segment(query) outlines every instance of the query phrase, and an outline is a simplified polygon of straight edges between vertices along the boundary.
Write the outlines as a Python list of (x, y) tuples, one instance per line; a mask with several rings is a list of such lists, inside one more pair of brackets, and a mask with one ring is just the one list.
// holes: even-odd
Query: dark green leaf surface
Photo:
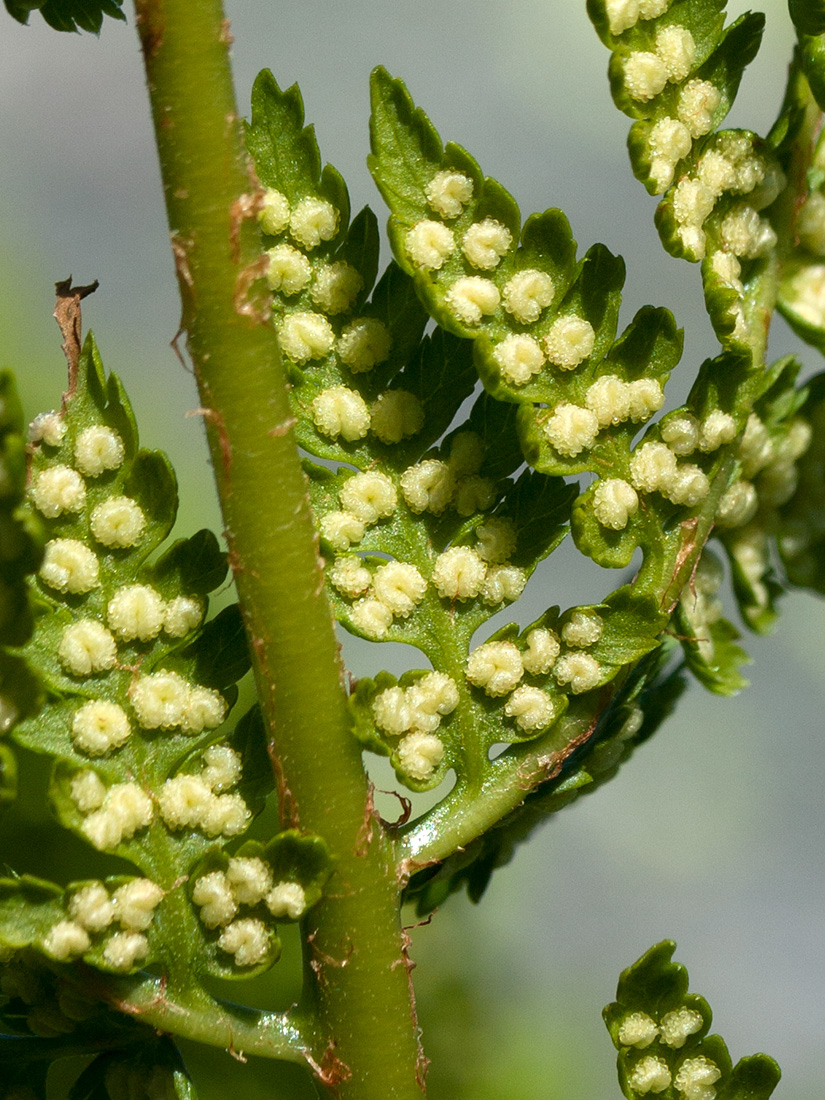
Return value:
[(5, 0), (6, 9), (19, 23), (27, 24), (31, 11), (39, 11), (45, 22), (55, 30), (73, 32), (82, 30), (99, 35), (105, 15), (124, 22), (126, 18), (121, 9), (123, 0)]

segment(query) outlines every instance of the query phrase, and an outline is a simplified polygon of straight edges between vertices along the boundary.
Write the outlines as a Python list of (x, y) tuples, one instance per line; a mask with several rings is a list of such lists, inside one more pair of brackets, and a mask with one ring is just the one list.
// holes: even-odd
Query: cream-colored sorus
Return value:
[(71, 797), (80, 812), (85, 814), (97, 809), (103, 804), (106, 794), (106, 788), (99, 776), (95, 771), (87, 769), (74, 774), (70, 782)]
[(184, 712), (181, 728), (182, 732), (192, 734), (200, 733), (205, 729), (216, 729), (221, 725), (226, 715), (227, 705), (225, 700), (217, 690), (194, 684), (190, 689)]
[(35, 476), (30, 493), (33, 504), (46, 518), (55, 518), (66, 513), (76, 513), (82, 511), (86, 502), (86, 490), (84, 481), (77, 471), (65, 465), (54, 465), (39, 471)]
[(405, 694), (410, 710), (409, 728), (420, 731), (432, 733), (439, 727), (442, 717), (451, 714), (459, 704), (459, 693), (455, 681), (446, 674), (434, 671), (427, 674), (406, 689)]
[(335, 551), (343, 552), (349, 549), (351, 545), (356, 544), (363, 538), (365, 531), (365, 526), (364, 522), (348, 511), (336, 511), (325, 514), (321, 519), (319, 526), (321, 535)]
[(674, 454), (680, 456), (688, 456), (698, 447), (700, 433), (700, 423), (692, 414), (677, 414), (662, 420), (660, 430), (662, 439)]
[(399, 686), (394, 686), (379, 693), (372, 702), (372, 711), (375, 722), (379, 728), (392, 735), (399, 736), (411, 728), (412, 722), (412, 708), (407, 691)]
[(603, 621), (597, 613), (580, 610), (576, 610), (572, 614), (570, 620), (561, 628), (561, 638), (566, 645), (573, 647), (589, 648), (597, 643), (602, 635), (604, 627)]
[(129, 585), (117, 589), (107, 604), (107, 618), (109, 626), (119, 640), (125, 642), (136, 640), (143, 642), (150, 641), (158, 635), (163, 627), (166, 608), (165, 603), (157, 589), (144, 585)]
[(639, 18), (639, 0), (605, 0), (605, 13), (608, 19), (608, 25), (611, 34), (618, 35), (635, 26)]
[(131, 728), (128, 717), (122, 707), (108, 700), (94, 700), (82, 705), (75, 713), (72, 720), (71, 736), (75, 748), (82, 753), (92, 756), (104, 755), (123, 745), (131, 736)]
[(694, 64), (696, 53), (696, 43), (691, 33), (686, 27), (676, 24), (662, 26), (657, 30), (655, 38), (655, 51), (666, 67), (668, 81), (676, 83), (684, 80), (689, 74)]
[(428, 183), (425, 188), (425, 193), (429, 206), (444, 218), (452, 219), (459, 216), (464, 206), (471, 201), (473, 193), (473, 181), (466, 175), (457, 171), (443, 170), (437, 173)]
[(522, 655), (522, 661), (525, 671), (533, 675), (544, 675), (551, 670), (560, 652), (560, 642), (558, 637), (553, 631), (546, 628), (535, 628), (528, 633), (526, 640), (526, 648)]
[(353, 442), (364, 437), (368, 432), (370, 425), (370, 413), (365, 401), (358, 392), (343, 385), (337, 385), (324, 390), (313, 399), (310, 410), (314, 424), (320, 434), (332, 439), (340, 437), (349, 442)]
[(709, 453), (730, 442), (734, 439), (737, 433), (737, 425), (732, 415), (717, 409), (711, 411), (701, 424), (701, 430), (698, 444), (699, 450), (705, 453)]
[(449, 288), (445, 297), (446, 306), (452, 314), (467, 325), (475, 325), (480, 323), (483, 317), (494, 314), (500, 303), (500, 293), (495, 283), (480, 276), (465, 276), (457, 279)]
[(115, 784), (107, 791), (101, 808), (88, 815), (82, 823), (81, 830), (98, 850), (107, 851), (114, 849), (123, 839), (128, 839), (151, 823), (154, 813), (151, 799), (134, 781)]
[(703, 1025), (703, 1016), (696, 1010), (683, 1006), (664, 1015), (660, 1022), (662, 1042), (673, 1049), (682, 1049), (688, 1037), (700, 1031)]
[(471, 225), (462, 237), (462, 249), (467, 260), (473, 267), (482, 270), (493, 270), (512, 245), (512, 234), (503, 224), (491, 218), (486, 218), (481, 222)]
[(455, 248), (455, 239), (451, 230), (440, 222), (424, 219), (414, 225), (405, 235), (405, 249), (414, 266), (428, 270), (439, 270)]
[(314, 282), (310, 290), (310, 295), (314, 303), (327, 315), (336, 315), (350, 310), (363, 287), (363, 279), (357, 270), (346, 261), (337, 261), (317, 269)]
[(649, 51), (638, 51), (631, 53), (623, 62), (625, 90), (630, 98), (642, 102), (650, 101), (663, 90), (669, 79), (668, 67), (657, 54)]
[(96, 540), (108, 548), (126, 548), (134, 546), (140, 539), (146, 525), (146, 517), (137, 502), (125, 496), (111, 498), (98, 504), (93, 510), (90, 517), (91, 531)]
[(739, 446), (739, 457), (742, 467), (743, 477), (751, 478), (768, 464), (773, 456), (773, 446), (769, 431), (765, 425), (755, 413), (751, 413), (746, 424), (742, 439)]
[(225, 874), (235, 900), (240, 904), (255, 905), (262, 901), (273, 885), (273, 874), (270, 865), (259, 857), (232, 857), (229, 861)]
[(130, 698), (140, 726), (145, 729), (170, 728), (183, 724), (191, 686), (178, 673), (171, 671), (158, 671), (138, 678), (132, 685), (130, 691)]
[(152, 880), (144, 878), (134, 878), (116, 889), (112, 897), (114, 912), (118, 921), (124, 929), (135, 931), (144, 931), (150, 927), (156, 909), (164, 897), (164, 890)]
[(543, 341), (544, 349), (549, 362), (560, 369), (572, 370), (592, 354), (595, 342), (595, 332), (591, 324), (584, 318), (572, 314), (559, 317), (554, 321)]
[(264, 900), (270, 912), (276, 919), (285, 918), (296, 920), (300, 919), (307, 907), (305, 890), (299, 882), (285, 880), (277, 883), (269, 892)]
[(634, 452), (630, 461), (631, 480), (635, 489), (646, 492), (665, 491), (672, 485), (677, 475), (677, 463), (675, 455), (665, 443), (646, 442)]
[(268, 188), (264, 193), (262, 204), (257, 216), (259, 224), (263, 232), (269, 235), (274, 236), (284, 231), (289, 223), (290, 211), (289, 202), (285, 195), (276, 189)]
[(299, 311), (285, 316), (278, 329), (279, 344), (284, 355), (291, 360), (300, 364), (326, 357), (332, 350), (335, 340), (335, 334), (329, 322), (323, 315), (312, 312)]
[(657, 186), (657, 191), (664, 191), (672, 182), (676, 164), (690, 153), (692, 145), (690, 133), (684, 123), (671, 117), (665, 117), (657, 121), (651, 128), (648, 135), (648, 151), (651, 162), (650, 173)]
[(465, 600), (475, 598), (478, 594), (487, 572), (487, 565), (473, 548), (458, 545), (437, 556), (431, 579), (440, 597), (452, 600)]
[(115, 908), (105, 886), (99, 880), (87, 884), (73, 893), (69, 902), (69, 915), (89, 932), (99, 932), (108, 927), (115, 920)]
[(106, 964), (113, 969), (120, 972), (128, 972), (135, 968), (138, 963), (146, 958), (149, 952), (149, 941), (142, 933), (133, 931), (115, 932), (104, 944), (103, 957)]
[(31, 443), (41, 442), (52, 447), (59, 446), (66, 434), (66, 426), (60, 414), (53, 410), (38, 414), (30, 423), (28, 427), (28, 437)]
[(308, 197), (299, 201), (292, 211), (289, 221), (289, 229), (292, 236), (297, 242), (310, 252), (324, 241), (331, 241), (337, 232), (339, 221), (339, 213), (331, 203), (323, 199)]
[(442, 741), (434, 734), (421, 731), (414, 731), (403, 737), (398, 746), (395, 756), (399, 770), (414, 781), (423, 782), (430, 780), (443, 760), (445, 750)]
[(181, 773), (165, 781), (158, 794), (158, 802), (161, 816), (170, 829), (193, 828), (200, 827), (208, 812), (214, 797), (213, 790), (202, 776)]
[(514, 690), (524, 674), (522, 656), (517, 646), (510, 642), (490, 642), (481, 645), (471, 652), (468, 659), (466, 673), (467, 679), (472, 685), (482, 688), (487, 695), (495, 697), (507, 694)]
[(635, 423), (645, 422), (664, 405), (664, 393), (661, 385), (656, 379), (640, 378), (629, 383), (627, 389), (629, 419)]
[(666, 1063), (660, 1058), (649, 1055), (637, 1062), (628, 1075), (628, 1084), (637, 1094), (644, 1095), (650, 1093), (658, 1094), (664, 1091), (670, 1086), (672, 1079), (670, 1071)]
[(515, 320), (523, 324), (528, 324), (537, 320), (543, 310), (552, 303), (555, 291), (555, 285), (550, 275), (537, 269), (524, 269), (513, 276), (503, 287), (503, 301), (504, 309), (513, 315)]
[(745, 204), (740, 204), (728, 213), (722, 222), (720, 233), (722, 242), (726, 249), (738, 256), (751, 259), (766, 255), (776, 246), (777, 240), (776, 234), (768, 221), (760, 216), (752, 206)]
[(520, 597), (527, 583), (527, 576), (524, 570), (512, 565), (503, 564), (489, 566), (483, 583), (479, 591), (479, 596), (483, 602), (491, 606), (495, 606), (504, 601), (512, 602)]
[(543, 433), (549, 442), (559, 454), (572, 458), (592, 446), (600, 430), (599, 420), (591, 410), (568, 403), (562, 403), (556, 407), (552, 414), (541, 425)]
[(205, 609), (203, 601), (194, 596), (178, 596), (169, 601), (165, 607), (163, 618), (163, 631), (172, 637), (178, 638), (184, 637), (199, 626), (203, 619)]
[(339, 491), (339, 500), (344, 509), (368, 526), (377, 523), (380, 519), (389, 517), (395, 512), (397, 505), (397, 494), (394, 484), (388, 476), (375, 470), (356, 474), (346, 480)]
[(678, 229), (678, 236), (688, 256), (694, 260), (701, 260), (706, 256), (707, 237), (703, 229), (698, 225), (681, 225)]
[(269, 932), (262, 920), (255, 918), (242, 918), (234, 921), (222, 930), (218, 938), (218, 947), (223, 951), (234, 956), (234, 963), (240, 967), (254, 966), (264, 961), (268, 955), (269, 945)]
[(802, 205), (797, 214), (795, 225), (795, 232), (801, 244), (816, 256), (821, 257), (825, 256), (825, 195), (820, 191), (812, 191)]
[(115, 430), (103, 425), (94, 425), (83, 430), (75, 441), (74, 452), (75, 463), (80, 472), (86, 477), (97, 477), (104, 473), (119, 468), (125, 458), (125, 448), (121, 437)]
[(475, 531), (478, 544), (477, 548), (480, 558), (489, 563), (501, 563), (506, 561), (511, 555), (515, 549), (517, 540), (515, 528), (513, 521), (507, 517), (491, 517), (478, 526)]
[(561, 685), (569, 684), (573, 694), (580, 694), (597, 686), (602, 681), (602, 672), (601, 665), (592, 655), (577, 651), (573, 651), (560, 656), (554, 666), (554, 675), (557, 681)]
[(358, 630), (373, 640), (380, 640), (386, 637), (394, 619), (391, 610), (379, 600), (372, 598), (362, 598), (354, 604), (350, 613), (350, 623)]
[(204, 752), (202, 758), (204, 766), (200, 777), (212, 792), (220, 793), (229, 790), (239, 782), (242, 774), (242, 760), (240, 754), (227, 744), (210, 745)]
[(821, 327), (825, 316), (825, 264), (818, 263), (803, 265), (785, 281), (787, 300), (793, 303), (794, 313), (817, 328)]
[(619, 424), (629, 418), (630, 408), (630, 386), (617, 375), (608, 374), (600, 376), (588, 389), (585, 398), (586, 406), (596, 417), (601, 428)]
[(427, 459), (405, 470), (401, 476), (400, 483), (405, 502), (412, 512), (419, 514), (426, 511), (439, 516), (449, 505), (455, 492), (456, 482), (453, 471), (447, 463), (437, 459)]
[(708, 477), (698, 466), (691, 464), (685, 464), (678, 467), (675, 476), (668, 484), (660, 490), (672, 503), (688, 507), (694, 507), (707, 497), (710, 489), (710, 483)]
[(683, 1060), (674, 1080), (675, 1088), (682, 1093), (685, 1100), (713, 1100), (716, 1094), (715, 1083), (719, 1081), (722, 1075), (717, 1064), (703, 1055)]
[(196, 880), (192, 892), (192, 900), (200, 909), (200, 920), (209, 928), (228, 925), (237, 913), (238, 905), (233, 895), (230, 884), (225, 873), (217, 870), (201, 876)]
[(355, 373), (363, 373), (388, 359), (392, 344), (392, 339), (386, 325), (377, 318), (358, 318), (344, 329), (338, 342), (337, 351), (339, 358)]
[(596, 519), (602, 526), (614, 530), (622, 530), (626, 527), (630, 517), (637, 513), (639, 505), (639, 499), (635, 490), (627, 481), (617, 478), (602, 479), (597, 483), (593, 496), (593, 506)]
[(64, 628), (58, 648), (58, 659), (65, 670), (75, 676), (82, 677), (111, 669), (115, 666), (117, 655), (115, 640), (110, 631), (100, 621), (89, 619), (82, 619)]
[(408, 617), (423, 598), (427, 585), (419, 570), (410, 563), (394, 561), (378, 567), (373, 577), (373, 595), (392, 612), (393, 616)]
[(521, 386), (526, 384), (540, 372), (545, 362), (545, 356), (539, 343), (534, 337), (524, 334), (511, 334), (495, 346), (493, 358), (499, 369), (503, 378), (514, 385)]
[(384, 391), (372, 405), (370, 411), (372, 432), (385, 444), (395, 444), (416, 434), (423, 426), (425, 417), (423, 405), (417, 396), (405, 390), (396, 389)]
[(659, 1029), (653, 1018), (642, 1012), (634, 1012), (625, 1017), (622, 1021), (618, 1031), (618, 1039), (620, 1044), (627, 1047), (635, 1047), (639, 1049), (646, 1049), (655, 1041), (659, 1033)]
[(99, 565), (97, 557), (84, 543), (74, 539), (59, 538), (50, 540), (46, 545), (39, 573), (41, 580), (48, 586), (61, 592), (77, 595), (88, 593), (99, 585)]
[(288, 297), (299, 293), (306, 288), (312, 277), (312, 267), (306, 256), (292, 245), (282, 244), (267, 250), (267, 264), (266, 279), (268, 287), (273, 291)]
[(66, 961), (71, 958), (85, 953), (91, 947), (91, 941), (87, 931), (77, 921), (61, 920), (54, 924), (42, 941), (42, 947), (46, 954), (59, 961)]
[(365, 567), (361, 558), (356, 555), (342, 555), (336, 557), (332, 563), (327, 566), (327, 573), (331, 584), (347, 598), (352, 599), (367, 592), (372, 582), (372, 576), (369, 570)]
[(694, 139), (709, 133), (713, 126), (714, 116), (722, 101), (721, 93), (713, 84), (707, 81), (695, 78), (686, 83), (679, 93), (677, 112), (679, 118), (687, 128)]
[(701, 226), (713, 209), (716, 200), (712, 191), (699, 180), (685, 177), (680, 180), (675, 189), (672, 202), (674, 216), (679, 223), (688, 226)]
[(509, 717), (514, 717), (518, 725), (526, 731), (532, 731), (547, 728), (552, 722), (555, 716), (555, 706), (553, 701), (547, 693), (539, 688), (526, 685), (521, 685), (515, 689), (505, 705), (505, 714)]

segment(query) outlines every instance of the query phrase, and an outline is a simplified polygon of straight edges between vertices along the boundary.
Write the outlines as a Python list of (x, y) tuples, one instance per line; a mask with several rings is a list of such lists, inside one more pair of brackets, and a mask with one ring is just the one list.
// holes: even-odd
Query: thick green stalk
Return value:
[(394, 851), (375, 817), (357, 744), (350, 734), (332, 618), (326, 601), (305, 480), (299, 460), (275, 332), (267, 322), (265, 297), (259, 294), (261, 265), (254, 220), (258, 190), (244, 154), (228, 59), (229, 32), (219, 0), (135, 0), (183, 309), (182, 326), (198, 383), (237, 587), (250, 641), (258, 690), (267, 723), (283, 822), (324, 836), (337, 863), (329, 896), (311, 911), (307, 922), (306, 987), (302, 1008), (316, 1015), (312, 1056), (318, 1078), (344, 1098), (372, 1100), (421, 1096), (416, 1082), (418, 1051), (402, 943)]

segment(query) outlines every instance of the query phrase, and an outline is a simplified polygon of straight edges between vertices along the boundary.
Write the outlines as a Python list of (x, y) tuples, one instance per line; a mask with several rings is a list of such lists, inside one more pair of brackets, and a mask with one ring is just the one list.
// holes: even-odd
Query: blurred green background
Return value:
[[(782, 1100), (820, 1096), (825, 1078), (825, 897), (823, 893), (823, 604), (805, 595), (788, 597), (776, 636), (750, 640), (753, 685), (737, 700), (719, 700), (692, 688), (677, 715), (598, 798), (583, 800), (548, 823), (510, 867), (498, 872), (480, 907), (454, 897), (428, 926), (413, 933), (420, 1018), (431, 1066), (431, 1100), (609, 1100), (618, 1096), (613, 1051), (599, 1016), (621, 969), (663, 936), (676, 939), (696, 990), (708, 997), (734, 1057), (764, 1049), (783, 1065)], [(673, 377), (671, 401), (681, 400), (700, 361), (717, 350), (703, 309), (698, 269), (665, 257), (652, 224), (654, 203), (630, 177), (625, 148), (627, 122), (611, 105), (605, 75), (607, 56), (586, 20), (584, 0), (301, 0), (228, 0), (241, 111), (258, 68), (271, 67), (282, 86), (298, 80), (324, 156), (344, 173), (356, 210), (367, 201), (381, 211), (367, 169), (367, 72), (379, 62), (403, 78), (445, 138), (461, 142), (514, 193), (524, 212), (560, 205), (584, 248), (598, 239), (626, 258), (628, 269), (623, 321), (648, 302), (670, 306), (687, 332), (682, 378)], [(146, 444), (168, 450), (181, 481), (181, 531), (220, 525), (199, 420), (185, 415), (198, 404), (191, 379), (168, 348), (180, 314), (134, 27), (107, 22), (100, 39), (51, 33), (34, 14), (29, 28), (0, 20), (0, 363), (17, 369), (29, 414), (57, 406), (64, 370), (52, 313), (53, 283), (71, 273), (81, 284), (99, 278), (101, 289), (84, 304), (84, 322), (95, 329), (106, 365), (124, 376)], [(189, 1050), (203, 1098), (298, 1100), (313, 1093), (303, 1073)], [(766, 45), (747, 75), (730, 123), (766, 131), (780, 102), (791, 37), (784, 0), (769, 0)], [(520, 620), (528, 623), (548, 603), (592, 602), (619, 583), (564, 546), (532, 581)], [(2, 825), (1, 860), (66, 882), (90, 863), (74, 839), (49, 849), (42, 817)], [(348, 642), (344, 653), (355, 674), (407, 667), (403, 648)], [(295, 995), (295, 946), (250, 995), (287, 1005)], [(771, 354), (799, 351), (809, 371), (822, 366), (777, 321)], [(43, 782), (36, 764), (24, 759), (25, 775)], [(732, 17), (747, 5), (730, 2)]]

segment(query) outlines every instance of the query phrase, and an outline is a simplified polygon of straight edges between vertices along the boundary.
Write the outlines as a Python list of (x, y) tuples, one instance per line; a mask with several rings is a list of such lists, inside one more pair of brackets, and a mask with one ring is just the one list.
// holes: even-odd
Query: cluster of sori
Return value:
[(145, 933), (151, 926), (156, 909), (164, 897), (164, 892), (158, 884), (146, 878), (134, 878), (119, 886), (111, 893), (103, 882), (93, 881), (68, 889), (65, 916), (55, 922), (42, 938), (41, 946), (44, 952), (53, 959), (63, 962), (85, 954), (94, 947), (100, 949), (103, 964), (115, 971), (128, 972), (149, 955), (149, 942)]
[[(60, 975), (39, 965), (31, 955), (0, 948), (0, 1007), (11, 1006), (11, 1010), (18, 1019), (22, 1016), (29, 1031), (42, 1038), (54, 1038), (71, 1032), (78, 1026), (104, 1010), (100, 1002), (88, 997), (75, 985), (61, 980)], [(13, 1092), (4, 1094), (4, 1100), (12, 1100)], [(34, 1092), (25, 1095), (25, 1100), (33, 1100)]]
[(538, 413), (537, 422), (544, 436), (557, 453), (567, 458), (573, 458), (592, 447), (603, 429), (629, 422), (639, 424), (647, 422), (664, 404), (664, 393), (660, 382), (652, 378), (642, 378), (627, 382), (614, 374), (604, 374), (595, 380), (586, 391), (583, 406), (569, 402), (562, 402)]
[[(287, 360), (300, 365), (327, 358), (334, 350), (339, 360), (354, 374), (369, 371), (388, 358), (391, 345), (390, 332), (381, 320), (367, 316), (354, 318), (350, 315), (364, 285), (360, 273), (347, 261), (310, 260), (311, 252), (335, 238), (339, 230), (340, 213), (327, 199), (309, 195), (292, 206), (280, 190), (267, 189), (258, 219), (263, 233), (280, 241), (268, 250), (267, 284), (284, 304), (278, 327), (280, 347)], [(353, 440), (367, 435), (371, 415), (355, 391), (342, 386), (326, 391), (326, 398), (313, 408), (313, 415), (322, 434)], [(385, 422), (396, 418), (386, 410), (379, 412), (375, 429), (380, 434)], [(340, 427), (333, 426), (337, 408), (341, 421)], [(417, 412), (404, 409), (407, 417), (415, 418)]]
[(228, 744), (216, 744), (207, 748), (202, 755), (200, 774), (181, 773), (165, 781), (153, 796), (132, 780), (107, 786), (94, 769), (76, 771), (71, 780), (70, 787), (72, 801), (82, 816), (81, 831), (98, 850), (109, 851), (150, 826), (156, 817), (156, 808), (161, 821), (171, 830), (197, 829), (209, 836), (236, 836), (245, 829), (252, 815), (241, 794), (231, 791), (241, 780), (241, 757)]
[(395, 742), (394, 760), (399, 770), (415, 781), (425, 782), (431, 779), (444, 760), (445, 749), (442, 739), (436, 735), (443, 717), (452, 713), (459, 704), (458, 687), (452, 678), (442, 672), (428, 672), (408, 687), (393, 686), (379, 693), (372, 702), (372, 714), (377, 727)]
[[(800, 416), (783, 425), (771, 428), (753, 412), (747, 422), (739, 448), (740, 475), (723, 496), (717, 514), (717, 525), (722, 528), (725, 545), (744, 576), (752, 594), (755, 606), (743, 609), (746, 616), (755, 617), (770, 602), (764, 578), (770, 567), (769, 539), (777, 530), (777, 511), (795, 495), (799, 480), (798, 463), (811, 446), (813, 435), (811, 424)], [(808, 535), (807, 526), (801, 543), (793, 544), (793, 527), (782, 540), (782, 551), (792, 558), (794, 552), (803, 553)]]
[(517, 599), (527, 582), (526, 572), (508, 561), (516, 548), (516, 532), (511, 520), (501, 517), (489, 517), (475, 528), (476, 546), (455, 546), (434, 557), (428, 578), (413, 562), (389, 561), (372, 568), (358, 555), (346, 552), (361, 541), (367, 528), (394, 515), (399, 505), (399, 492), (411, 514), (442, 515), (448, 508), (467, 518), (491, 508), (496, 500), (496, 482), (478, 474), (484, 458), (484, 444), (476, 432), (462, 431), (451, 438), (448, 458), (426, 458), (402, 471), (397, 485), (389, 475), (376, 471), (356, 473), (346, 479), (338, 493), (339, 509), (326, 512), (320, 519), (321, 534), (337, 555), (328, 566), (328, 579), (340, 595), (354, 602), (349, 616), (351, 623), (368, 637), (379, 640), (386, 636), (395, 619), (406, 619), (422, 601), (430, 582), (442, 599), (466, 601), (477, 598), (491, 607)]
[(662, 1015), (658, 1023), (650, 1016), (642, 1012), (629, 1013), (621, 1022), (618, 1033), (619, 1044), (626, 1050), (646, 1051), (655, 1043), (667, 1049), (667, 1058), (651, 1053), (642, 1055), (628, 1068), (627, 1083), (636, 1095), (659, 1094), (672, 1087), (682, 1100), (714, 1100), (717, 1091), (715, 1086), (722, 1076), (722, 1072), (716, 1062), (702, 1054), (688, 1054), (680, 1060), (671, 1053), (682, 1049), (690, 1037), (698, 1033), (704, 1026), (703, 1016), (696, 1010), (684, 1005)]
[(666, 14), (670, 1), (604, 0), (604, 9), (615, 50), (621, 87), (635, 117), (643, 116), (632, 128), (630, 147), (635, 169), (653, 193), (671, 192), (662, 208), (662, 228), (666, 243), (691, 260), (707, 259), (705, 274), (711, 288), (717, 286), (735, 293), (736, 298), (724, 307), (723, 328), (739, 341), (746, 339), (742, 264), (768, 255), (777, 242), (769, 221), (759, 213), (774, 202), (787, 182), (777, 162), (752, 133), (745, 131), (712, 132), (729, 107), (727, 82), (731, 79), (730, 65), (709, 63), (706, 49), (700, 52), (690, 29), (679, 21), (681, 6), (655, 28), (642, 30), (643, 48), (636, 49), (638, 21)]
[[(229, 859), (225, 869), (208, 871), (194, 880), (191, 896), (194, 904), (198, 907), (200, 920), (209, 930), (218, 930), (217, 943), (220, 950), (233, 956), (235, 965), (242, 967), (257, 966), (272, 956), (274, 925), (276, 921), (294, 921), (299, 919), (307, 909), (306, 893), (301, 883), (293, 880), (276, 881), (272, 866), (263, 858), (256, 856), (234, 856)], [(242, 906), (258, 915), (236, 916)]]
[[(113, 580), (120, 558), (110, 567), (106, 551), (126, 551), (139, 546), (147, 520), (137, 501), (122, 495), (106, 495), (104, 476), (120, 470), (126, 454), (121, 436), (110, 426), (97, 423), (79, 432), (71, 447), (72, 465), (48, 457), (63, 444), (68, 430), (61, 414), (52, 412), (39, 415), (30, 425), (30, 439), (40, 447), (29, 493), (32, 505), (48, 523), (88, 519), (88, 538), (53, 537), (47, 542), (38, 577), (54, 599), (62, 597), (73, 610), (74, 622), (64, 627), (57, 647), (57, 659), (66, 676), (77, 682), (129, 667), (129, 660), (119, 661), (119, 647), (152, 642), (163, 634), (168, 641), (185, 637), (201, 625), (206, 607), (200, 598), (181, 594), (167, 600), (151, 584), (118, 584)], [(190, 735), (220, 726), (226, 714), (226, 702), (217, 691), (189, 682), (174, 671), (159, 671), (122, 677), (115, 697), (84, 701), (73, 713), (69, 732), (74, 749), (85, 756), (104, 756), (122, 747), (131, 738), (134, 723), (143, 731), (175, 729)], [(102, 479), (93, 507), (88, 501), (87, 480)]]
[(550, 726), (558, 715), (558, 703), (547, 690), (535, 685), (521, 683), (524, 676), (546, 679), (551, 673), (559, 689), (577, 694), (590, 690), (603, 681), (602, 665), (588, 650), (598, 644), (605, 624), (597, 612), (578, 608), (571, 613), (558, 633), (545, 627), (531, 628), (519, 645), (513, 641), (489, 641), (470, 651), (466, 669), (466, 678), (472, 686), (482, 690), (489, 697), (507, 697), (503, 714), (513, 719), (523, 732), (536, 732)]

